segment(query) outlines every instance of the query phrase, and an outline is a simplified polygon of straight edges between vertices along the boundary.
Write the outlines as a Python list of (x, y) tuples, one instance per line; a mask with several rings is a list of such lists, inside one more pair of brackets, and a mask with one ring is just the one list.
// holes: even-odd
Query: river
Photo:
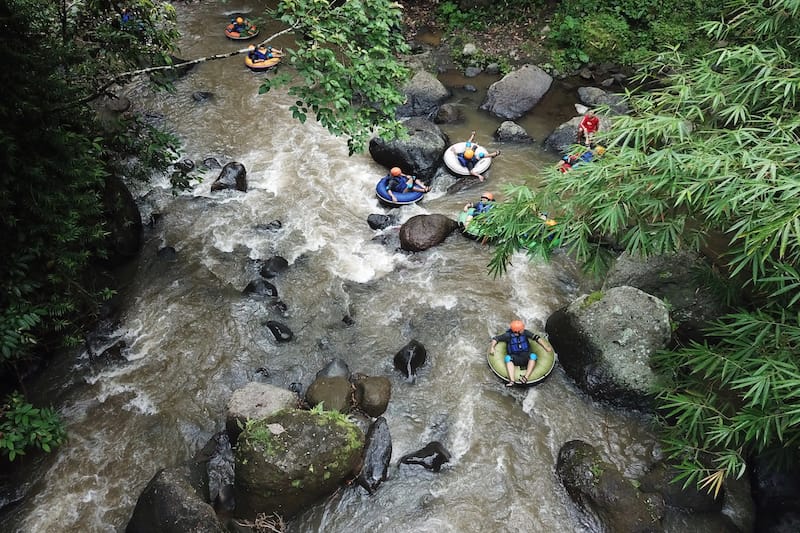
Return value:
[[(284, 387), (295, 381), (308, 385), (317, 371), (335, 356), (346, 360), (352, 371), (391, 377), (393, 396), (385, 416), (392, 434), (394, 453), (389, 478), (372, 497), (356, 486), (345, 488), (288, 523), (288, 531), (350, 532), (355, 531), (587, 531), (553, 469), (560, 446), (571, 439), (586, 439), (630, 476), (639, 475), (658, 450), (638, 417), (595, 405), (557, 368), (546, 382), (535, 388), (507, 390), (487, 367), (485, 354), (491, 336), (504, 330), (511, 319), (521, 317), (530, 329), (541, 331), (549, 314), (586, 291), (570, 261), (558, 254), (550, 264), (516, 255), (507, 275), (495, 280), (486, 273), (492, 249), (454, 234), (441, 245), (423, 253), (407, 254), (379, 244), (365, 221), (370, 214), (386, 212), (375, 199), (374, 184), (386, 172), (365, 153), (348, 157), (346, 143), (312, 122), (301, 124), (290, 117), (291, 98), (282, 92), (257, 95), (262, 74), (249, 73), (240, 57), (202, 64), (177, 83), (175, 93), (133, 94), (136, 109), (158, 118), (185, 142), (185, 156), (199, 162), (209, 156), (246, 165), (249, 192), (209, 192), (218, 170), (207, 171), (204, 182), (174, 197), (163, 177), (157, 177), (151, 191), (138, 191), (144, 215), (158, 220), (147, 229), (145, 247), (124, 275), (118, 298), (121, 312), (110, 337), (124, 339), (123, 363), (102, 365), (80, 352), (48, 369), (36, 385), (43, 397), (58, 407), (66, 422), (70, 440), (55, 453), (27, 466), (28, 496), (3, 515), (0, 530), (23, 532), (123, 532), (141, 490), (159, 469), (186, 460), (224, 426), (225, 405), (234, 390), (257, 378)], [(464, 123), (442, 126), (454, 142), (478, 129), (478, 142), (502, 150), (481, 187), (446, 195), (453, 178), (438, 180), (423, 202), (396, 211), (401, 221), (422, 212), (455, 216), (462, 206), (489, 189), (501, 197), (504, 184), (534, 183), (538, 172), (557, 158), (535, 145), (499, 145), (490, 137), (501, 121), (477, 110), (493, 77), (483, 76), (468, 80), (449, 72), (441, 77), (467, 112)], [(243, 47), (221, 35), (231, 13), (256, 11), (258, 4), (204, 2), (177, 6), (182, 33), (181, 56), (191, 58)], [(520, 122), (540, 142), (547, 132), (574, 114), (575, 91), (558, 84), (542, 104)], [(275, 280), (285, 312), (241, 293), (256, 274), (255, 259), (286, 257), (291, 268)], [(425, 344), (430, 357), (414, 384), (392, 369), (392, 355), (413, 338)], [(440, 474), (397, 463), (399, 457), (438, 439), (453, 453)], [(268, 319), (281, 320), (296, 333), (294, 342), (278, 345), (263, 324)], [(212, 91), (212, 99), (197, 103), (191, 96), (196, 91)], [(176, 249), (174, 261), (157, 255), (164, 245)], [(283, 222), (278, 232), (263, 229), (273, 219)], [(255, 373), (260, 366), (270, 370), (268, 379)], [(477, 86), (477, 93), (461, 89), (464, 82)]]

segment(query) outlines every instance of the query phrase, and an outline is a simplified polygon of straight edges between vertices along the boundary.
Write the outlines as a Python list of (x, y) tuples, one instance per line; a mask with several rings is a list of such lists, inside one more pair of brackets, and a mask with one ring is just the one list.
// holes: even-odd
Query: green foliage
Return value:
[[(798, 42), (800, 0), (786, 0), (766, 5), (735, 1), (726, 21), (703, 24), (713, 39), (728, 40), (728, 44), (693, 59), (672, 48), (644, 66), (640, 80), (656, 88), (628, 98), (633, 114), (613, 117), (613, 127), (600, 135), (608, 150), (603, 158), (565, 173), (550, 170), (540, 191), (516, 190), (515, 198), (492, 209), (493, 222), (520, 236), (536, 223), (539, 205), (558, 214), (557, 236), (592, 272), (603, 272), (611, 256), (603, 242), (611, 242), (634, 255), (647, 256), (685, 250), (702, 251), (710, 239), (725, 238), (720, 273), (728, 278), (727, 299), (743, 308), (710, 327), (706, 342), (659, 355), (655, 360), (663, 381), (658, 388), (666, 448), (681, 470), (681, 479), (717, 493), (726, 476), (742, 476), (752, 454), (794, 452), (800, 438), (800, 409), (796, 392), (800, 383), (797, 352), (800, 341), (800, 273), (796, 265), (800, 264), (800, 162), (796, 140), (800, 125), (800, 51)], [(492, 265), (497, 274), (519, 246), (498, 246)], [(518, 198), (531, 203), (526, 210)]]
[(383, 0), (350, 0), (342, 4), (315, 0), (284, 0), (279, 3), (274, 14), (281, 22), (298, 30), (297, 48), (288, 50), (288, 63), (295, 69), (299, 82), (286, 74), (265, 80), (259, 91), (264, 93), (277, 86), (289, 85), (288, 92), (298, 100), (291, 108), (294, 117), (303, 123), (310, 114), (333, 134), (347, 136), (350, 153), (362, 150), (371, 136), (377, 134), (388, 139), (404, 135), (402, 126), (395, 118), (395, 109), (406, 100), (401, 88), (409, 75), (409, 70), (398, 61), (397, 55), (410, 51), (401, 30), (402, 12), (399, 4)]
[(451, 0), (446, 0), (438, 5), (437, 14), (439, 18), (444, 24), (448, 31), (463, 29), (478, 31), (484, 28), (485, 24), (485, 18), (477, 16), (476, 10), (469, 10), (460, 8), (458, 3)]
[(704, 50), (706, 39), (697, 31), (697, 21), (716, 16), (720, 11), (724, 1), (704, 2), (674, 2), (621, 0), (611, 2), (570, 0), (560, 3), (555, 13), (548, 42), (552, 48), (552, 62), (561, 70), (577, 68), (580, 64), (592, 61), (611, 61), (625, 65), (635, 65), (667, 46), (679, 45), (693, 49)]
[(0, 407), (0, 454), (7, 457), (10, 461), (14, 461), (17, 456), (25, 455), (27, 449), (34, 448), (49, 452), (66, 441), (66, 434), (59, 415), (49, 408), (36, 408), (31, 404), (26, 402), (19, 393), (12, 393)]

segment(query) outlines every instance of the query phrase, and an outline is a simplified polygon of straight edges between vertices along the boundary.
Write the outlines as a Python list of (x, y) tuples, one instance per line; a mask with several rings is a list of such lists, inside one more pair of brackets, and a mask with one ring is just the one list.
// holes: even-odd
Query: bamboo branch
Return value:
[[(108, 93), (108, 89), (114, 85), (140, 75), (183, 68), (205, 62), (228, 58), (246, 53), (250, 50), (249, 47), (222, 54), (216, 54), (182, 62), (170, 65), (157, 66), (149, 67), (121, 73), (112, 77), (99, 87), (91, 94), (87, 96), (55, 110), (57, 111), (88, 103)], [(274, 34), (260, 42), (256, 47), (265, 45), (281, 35), (292, 32), (300, 25), (296, 23), (288, 28)]]

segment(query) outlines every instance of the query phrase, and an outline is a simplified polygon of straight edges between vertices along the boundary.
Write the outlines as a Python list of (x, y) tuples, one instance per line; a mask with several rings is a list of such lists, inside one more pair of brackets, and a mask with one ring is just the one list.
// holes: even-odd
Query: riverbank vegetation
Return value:
[(613, 117), (613, 128), (601, 135), (607, 150), (603, 160), (568, 172), (548, 171), (541, 189), (510, 189), (511, 200), (496, 207), (486, 232), (508, 236), (498, 247), (490, 268), (496, 274), (503, 273), (513, 253), (533, 234), (539, 237), (538, 253), (547, 257), (552, 251), (551, 235), (538, 218), (539, 208), (559, 213), (554, 242), (568, 243), (569, 251), (595, 273), (602, 276), (613, 256), (603, 242), (613, 242), (633, 255), (646, 256), (685, 250), (706, 251), (713, 238), (724, 241), (723, 254), (714, 262), (734, 311), (708, 328), (705, 340), (662, 354), (655, 360), (662, 379), (657, 391), (666, 453), (679, 465), (681, 478), (718, 491), (726, 476), (742, 477), (748, 461), (756, 456), (792, 460), (800, 435), (800, 365), (797, 360), (800, 343), (800, 209), (800, 160), (797, 153), (800, 133), (800, 49), (797, 44), (799, 0), (784, 0), (763, 5), (738, 0), (728, 3), (726, 17), (702, 24), (709, 43), (720, 44), (704, 54), (687, 54), (677, 46), (658, 54), (640, 68), (639, 81), (649, 89), (630, 95), (631, 115)]

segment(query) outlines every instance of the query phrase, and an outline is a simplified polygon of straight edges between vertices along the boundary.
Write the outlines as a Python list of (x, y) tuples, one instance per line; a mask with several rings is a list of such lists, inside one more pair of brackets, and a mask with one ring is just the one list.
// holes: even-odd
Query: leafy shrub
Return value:
[(12, 462), (17, 456), (25, 454), (25, 450), (32, 447), (48, 452), (60, 445), (66, 440), (66, 434), (59, 415), (53, 410), (49, 408), (37, 408), (25, 401), (19, 393), (15, 392), (9, 396), (4, 404), (0, 408), (0, 454), (8, 457)]
[(481, 30), (485, 27), (484, 19), (479, 15), (479, 11), (462, 9), (457, 3), (451, 0), (447, 0), (439, 5), (438, 10), (438, 17), (450, 31), (462, 28), (474, 30)]

